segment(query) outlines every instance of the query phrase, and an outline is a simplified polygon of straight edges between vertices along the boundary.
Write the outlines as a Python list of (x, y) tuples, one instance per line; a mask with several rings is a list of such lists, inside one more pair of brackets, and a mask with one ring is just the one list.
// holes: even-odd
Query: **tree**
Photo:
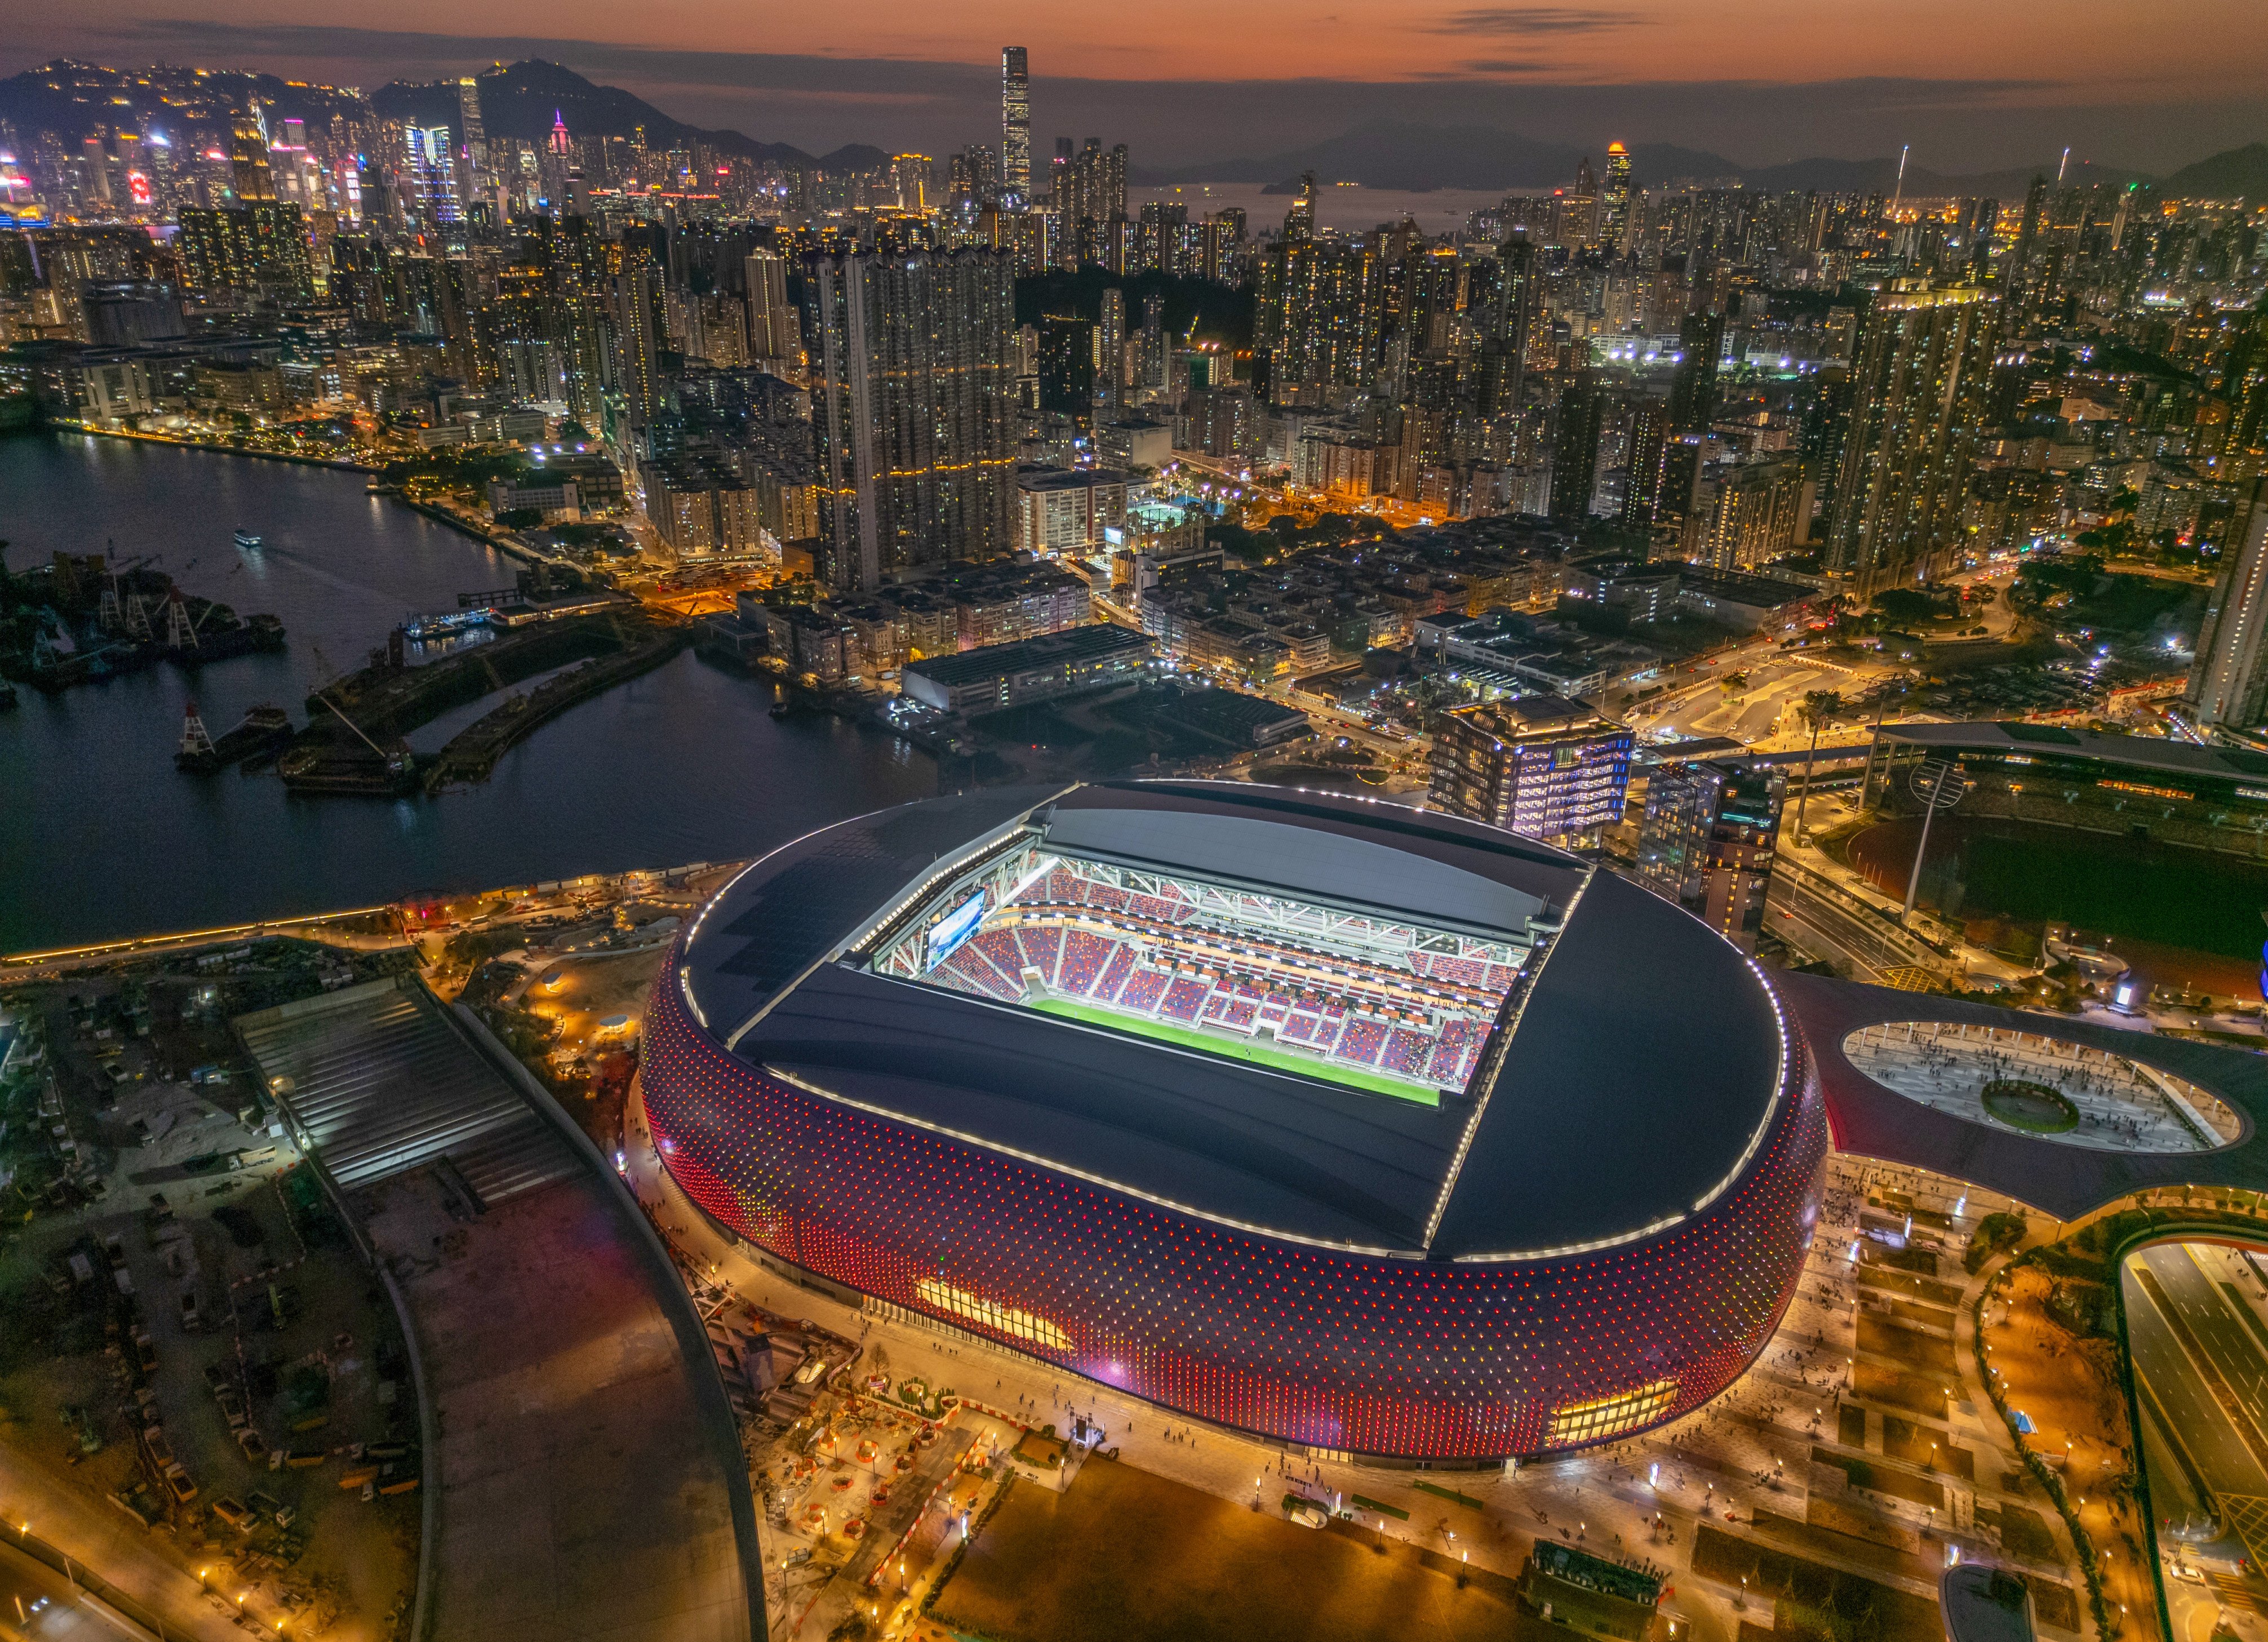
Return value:
[(1811, 730), (1804, 772), (1803, 786), (1800, 794), (1796, 833), (1799, 843), (1806, 837), (1805, 819), (1808, 808), (1808, 796), (1820, 732), (1843, 710), (1844, 703), (1839, 693), (1830, 690), (1814, 690), (1807, 692), (1797, 711)]
[(1877, 593), (1871, 600), (1871, 606), (1877, 614), (1896, 624), (1904, 625), (1929, 621), (1940, 614), (1936, 603), (1922, 592), (1906, 588), (1892, 588)]
[(507, 510), (494, 515), (494, 522), (498, 527), (508, 530), (519, 530), (541, 526), (543, 516), (540, 509), (530, 507), (521, 507)]

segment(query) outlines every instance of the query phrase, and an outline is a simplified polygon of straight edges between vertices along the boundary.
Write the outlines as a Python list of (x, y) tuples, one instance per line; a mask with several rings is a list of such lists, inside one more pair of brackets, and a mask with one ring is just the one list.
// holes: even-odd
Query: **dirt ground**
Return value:
[(1207, 1638), (1251, 1642), (1366, 1642), (1380, 1636), (1453, 1638), (1506, 1636), (1516, 1624), (1510, 1579), (1477, 1572), (1460, 1589), (1455, 1563), (1395, 1541), (1380, 1553), (1372, 1533), (1341, 1523), (1320, 1531), (1293, 1524), (1271, 1507), (1256, 1511), (1124, 1464), (1099, 1461), (1086, 1464), (1064, 1495), (1019, 1483), (976, 1540), (933, 1609), (938, 1623), (1011, 1642), (1048, 1642), (1073, 1636), (1086, 1642), (1200, 1642)]

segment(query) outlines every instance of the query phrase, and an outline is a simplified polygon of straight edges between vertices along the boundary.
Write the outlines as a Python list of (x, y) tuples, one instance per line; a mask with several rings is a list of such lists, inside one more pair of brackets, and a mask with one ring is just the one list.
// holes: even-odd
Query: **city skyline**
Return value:
[(1103, 126), (1130, 136), (1154, 171), (1274, 154), (1383, 122), (1567, 140), (1694, 146), (1755, 166), (1803, 158), (1878, 158), (1911, 143), (1914, 164), (1953, 174), (2042, 163), (2069, 144), (2080, 160), (2161, 172), (2257, 139), (2268, 81), (2268, 53), (2247, 48), (2242, 7), (2209, 0), (2180, 32), (2150, 28), (2148, 14), (2122, 0), (2097, 28), (2033, 40), (2012, 19), (1917, 4), (1877, 9), (1863, 21), (1772, 29), (1712, 13), (1705, 25), (1660, 7), (1454, 8), (1394, 18), (1357, 7), (1294, 18), (1282, 7), (1202, 21), (1204, 52), (1188, 55), (1189, 33), (1149, 24), (1159, 42), (1033, 30), (1021, 18), (955, 18), (953, 33), (904, 33), (864, 11), (813, 24), (768, 20), (763, 33), (681, 7), (663, 10), (632, 40), (608, 40), (608, 21), (572, 5), (546, 11), (541, 32), (512, 32), (524, 18), (401, 11), (394, 30), (210, 17), (55, 14), (0, 48), (0, 71), (17, 72), (59, 55), (108, 63), (186, 60), (370, 88), (391, 79), (454, 77), (493, 59), (546, 57), (650, 99), (677, 119), (822, 150), (853, 141), (938, 152), (965, 143), (998, 106), (1000, 42), (1017, 40), (1032, 53), (1033, 125), (1041, 134)]

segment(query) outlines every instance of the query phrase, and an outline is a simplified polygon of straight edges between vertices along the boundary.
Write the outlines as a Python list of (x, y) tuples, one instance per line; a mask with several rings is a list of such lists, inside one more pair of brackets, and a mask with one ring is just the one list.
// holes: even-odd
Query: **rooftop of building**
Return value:
[(1882, 742), (1955, 751), (1997, 752), (2026, 756), (2052, 755), (2099, 760), (2169, 775), (2268, 781), (2268, 755), (2241, 748), (2207, 746), (2150, 737), (2110, 734), (2077, 727), (2014, 721), (1884, 724), (1876, 733)]
[[(681, 955), (683, 992), (701, 1025), (729, 1050), (807, 1089), (1164, 1207), (1266, 1233), (1335, 1248), (1441, 1259), (1544, 1258), (1652, 1234), (1695, 1212), (1731, 1186), (1783, 1101), (1786, 1046), (1771, 992), (1736, 950), (1676, 907), (1559, 850), (1497, 829), (1393, 804), (1232, 783), (1124, 782), (1064, 790), (1003, 790), (914, 804), (826, 828), (758, 862), (696, 919)], [(865, 961), (998, 850), (1028, 838), (1081, 858), (1189, 875), (1220, 885), (1543, 948), (1507, 1005), (1511, 1035), (1484, 1056), (1468, 1088), (1430, 1106), (875, 972)]]
[(1623, 730), (1626, 727), (1609, 718), (1595, 707), (1558, 695), (1540, 693), (1505, 698), (1453, 710), (1453, 717), (1504, 740), (1516, 741), (1579, 732), (1603, 729)]
[(1017, 483), (1020, 490), (1036, 492), (1082, 490), (1116, 485), (1122, 486), (1126, 482), (1126, 474), (1116, 469), (1027, 467), (1020, 469), (1017, 475)]
[(1681, 591), (1697, 593), (1718, 600), (1770, 608), (1821, 598), (1819, 591), (1804, 585), (1749, 573), (1715, 571), (1687, 564), (1678, 568)]
[(946, 686), (967, 683), (1038, 666), (1089, 660), (1132, 652), (1147, 653), (1152, 641), (1138, 632), (1111, 623), (1092, 623), (1070, 628), (1032, 638), (980, 647), (952, 655), (924, 659), (908, 664), (907, 669)]

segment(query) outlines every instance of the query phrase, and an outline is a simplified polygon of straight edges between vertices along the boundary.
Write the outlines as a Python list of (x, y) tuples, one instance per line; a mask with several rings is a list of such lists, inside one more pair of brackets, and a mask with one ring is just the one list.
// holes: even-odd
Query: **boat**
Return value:
[(242, 529), (234, 532), (234, 543), (238, 549), (247, 551), (258, 551), (263, 547), (263, 538), (259, 534)]
[(290, 740), (293, 733), (289, 713), (271, 704), (254, 705), (238, 726), (206, 745), (199, 746), (193, 735), (185, 735), (183, 749), (176, 756), (177, 768), (195, 773), (210, 774), (259, 755), (274, 751)]

